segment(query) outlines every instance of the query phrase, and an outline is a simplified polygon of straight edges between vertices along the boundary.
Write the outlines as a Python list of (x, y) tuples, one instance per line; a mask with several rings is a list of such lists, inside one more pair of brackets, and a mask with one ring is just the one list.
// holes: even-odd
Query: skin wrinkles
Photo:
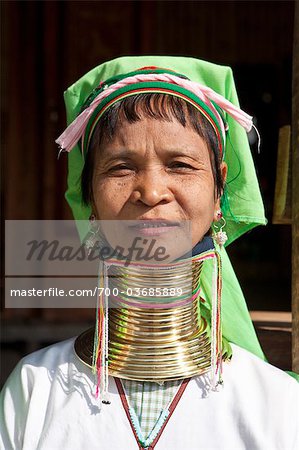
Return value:
[[(194, 246), (207, 233), (220, 207), (220, 199), (215, 197), (215, 188), (209, 151), (204, 140), (189, 126), (184, 127), (175, 120), (171, 121), (144, 118), (134, 123), (123, 122), (111, 140), (103, 140), (96, 155), (95, 168), (92, 185), (93, 189), (93, 210), (99, 220), (136, 220), (142, 217), (148, 219), (163, 218), (180, 221), (190, 220), (192, 224), (192, 242)], [(222, 162), (221, 171), (224, 180), (227, 172), (226, 164)]]

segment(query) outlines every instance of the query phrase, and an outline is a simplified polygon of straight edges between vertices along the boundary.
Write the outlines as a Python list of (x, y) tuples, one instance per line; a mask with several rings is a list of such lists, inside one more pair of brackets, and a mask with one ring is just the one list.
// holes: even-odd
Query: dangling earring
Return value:
[(220, 248), (225, 244), (228, 239), (227, 233), (222, 229), (226, 226), (226, 222), (220, 209), (217, 212), (217, 218), (218, 222), (214, 224), (214, 227), (213, 238)]
[(99, 223), (98, 225), (94, 214), (92, 214), (89, 219), (89, 230), (87, 235), (85, 239), (84, 240), (84, 244), (87, 249), (88, 256), (89, 256), (96, 243), (98, 240), (98, 234), (100, 227)]

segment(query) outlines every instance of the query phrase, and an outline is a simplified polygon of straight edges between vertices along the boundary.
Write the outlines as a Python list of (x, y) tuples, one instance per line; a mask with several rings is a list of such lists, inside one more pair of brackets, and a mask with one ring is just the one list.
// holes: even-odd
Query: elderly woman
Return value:
[[(107, 245), (111, 249), (122, 247), (123, 251), (100, 259), (99, 286), (103, 286), (98, 301), (96, 327), (78, 337), (29, 355), (15, 369), (2, 393), (3, 421), (2, 444), (5, 449), (120, 449), (298, 449), (298, 385), (290, 376), (264, 362), (239, 286), (223, 246), (258, 224), (265, 223), (261, 200), (244, 128), (249, 131), (252, 125), (250, 117), (239, 109), (230, 69), (190, 58), (162, 57), (120, 58), (102, 65), (87, 74), (66, 92), (69, 126), (58, 140), (62, 149), (69, 152), (69, 170), (67, 199), (77, 220), (91, 218), (91, 229), (85, 240), (89, 252)], [(154, 261), (136, 255), (126, 264), (129, 245), (136, 238), (145, 244), (153, 242)], [(108, 285), (113, 295), (106, 294)], [(164, 252), (154, 253), (163, 247)]]

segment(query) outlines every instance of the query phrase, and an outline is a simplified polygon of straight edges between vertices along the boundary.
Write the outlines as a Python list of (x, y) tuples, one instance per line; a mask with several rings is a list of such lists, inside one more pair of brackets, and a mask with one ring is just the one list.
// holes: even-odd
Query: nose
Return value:
[(137, 178), (131, 194), (130, 199), (133, 203), (141, 203), (147, 206), (155, 206), (159, 204), (165, 204), (171, 202), (173, 199), (173, 194), (168, 184), (168, 179), (167, 175), (156, 169), (142, 171)]

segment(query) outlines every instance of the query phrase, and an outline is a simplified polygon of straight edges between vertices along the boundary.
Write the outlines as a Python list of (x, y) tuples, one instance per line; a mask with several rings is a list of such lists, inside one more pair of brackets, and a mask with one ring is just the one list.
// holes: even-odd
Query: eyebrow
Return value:
[[(128, 159), (135, 155), (139, 156), (140, 154), (138, 149), (122, 149), (116, 150), (113, 154), (109, 153), (109, 147), (107, 148), (106, 146), (106, 148), (102, 154), (102, 157), (109, 161), (116, 159)], [(172, 148), (174, 149), (165, 149), (167, 152), (167, 156), (170, 157), (177, 157), (182, 156), (189, 157), (193, 159), (199, 157), (201, 152), (200, 151), (196, 152), (192, 151), (192, 153), (182, 149), (178, 149)]]
[(102, 154), (103, 155), (109, 157), (107, 158), (111, 157), (112, 159), (119, 158), (126, 158), (131, 156), (135, 154), (139, 155), (139, 151), (136, 149), (137, 150), (123, 149), (117, 150), (112, 153), (110, 153), (110, 149), (106, 147)]

